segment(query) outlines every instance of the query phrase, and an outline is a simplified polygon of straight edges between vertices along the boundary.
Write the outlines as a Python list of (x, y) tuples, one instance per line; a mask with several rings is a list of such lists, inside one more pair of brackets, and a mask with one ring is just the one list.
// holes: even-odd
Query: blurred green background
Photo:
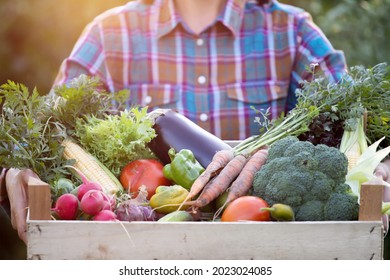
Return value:
[[(36, 86), (40, 93), (44, 94), (49, 91), (60, 65), (62, 61), (70, 52), (76, 40), (87, 23), (104, 10), (128, 2), (124, 0), (68, 0), (64, 1), (52, 0), (0, 0), (0, 85), (10, 80), (22, 83), (31, 88)], [(312, 14), (314, 20), (322, 29), (336, 48), (344, 50), (349, 66), (360, 65), (371, 66), (381, 62), (388, 62), (390, 58), (390, 0), (321, 0), (316, 1), (300, 0), (291, 1), (281, 0), (280, 2), (291, 4), (304, 8)]]

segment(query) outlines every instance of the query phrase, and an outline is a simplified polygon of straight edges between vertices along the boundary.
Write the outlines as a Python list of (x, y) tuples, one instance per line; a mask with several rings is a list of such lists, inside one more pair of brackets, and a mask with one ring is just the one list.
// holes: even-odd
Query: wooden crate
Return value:
[(307, 260), (344, 259), (383, 259), (383, 240), (384, 232), (381, 220), (381, 206), (383, 186), (377, 183), (367, 183), (362, 188), (359, 221), (327, 222), (184, 222), (171, 223), (153, 222), (106, 222), (84, 221), (58, 221), (50, 220), (50, 187), (45, 183), (32, 178), (29, 183), (29, 194), (30, 200), (28, 220), (28, 259), (114, 259), (158, 259), (162, 260), (183, 259), (267, 259), (276, 260), (303, 259)]

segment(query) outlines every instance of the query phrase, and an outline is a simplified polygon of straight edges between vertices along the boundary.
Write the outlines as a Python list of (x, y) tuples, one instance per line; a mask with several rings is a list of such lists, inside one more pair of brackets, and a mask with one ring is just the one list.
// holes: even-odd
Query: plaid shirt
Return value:
[(311, 78), (306, 68), (313, 63), (318, 63), (321, 70), (335, 81), (339, 79), (346, 69), (345, 61), (343, 53), (334, 49), (319, 28), (313, 23), (309, 14), (298, 8), (272, 1), (263, 5), (247, 0), (228, 0), (226, 6), (215, 22), (198, 35), (191, 31), (175, 9), (173, 0), (157, 0), (150, 5), (137, 1), (106, 11), (87, 26), (68, 58), (63, 63), (54, 85), (67, 83), (73, 78), (83, 73), (100, 77), (111, 93), (126, 88), (131, 90), (131, 97), (127, 105), (148, 106), (151, 110), (157, 108), (173, 108), (195, 122), (202, 127), (224, 140), (239, 140), (259, 133), (259, 125), (254, 121), (257, 110), (270, 108), (271, 118), (277, 117), (281, 113), (294, 107), (296, 100), (294, 93), (301, 80)]

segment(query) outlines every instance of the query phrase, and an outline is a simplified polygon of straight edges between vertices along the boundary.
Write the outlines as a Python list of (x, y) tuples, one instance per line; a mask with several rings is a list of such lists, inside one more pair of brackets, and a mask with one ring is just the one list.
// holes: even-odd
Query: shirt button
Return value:
[(150, 96), (146, 96), (144, 99), (145, 104), (150, 104), (152, 100), (152, 97)]
[(208, 120), (208, 115), (206, 113), (202, 113), (201, 115), (200, 113), (200, 119), (203, 123), (204, 122)]
[(206, 77), (204, 76), (199, 76), (198, 79), (198, 83), (201, 84), (205, 84), (206, 82)]
[(199, 37), (196, 41), (197, 46), (203, 46), (204, 42), (204, 40), (200, 38)]

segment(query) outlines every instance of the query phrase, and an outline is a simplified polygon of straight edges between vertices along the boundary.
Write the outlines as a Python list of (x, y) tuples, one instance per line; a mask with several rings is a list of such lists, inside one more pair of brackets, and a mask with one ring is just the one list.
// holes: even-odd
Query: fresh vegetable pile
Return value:
[[(101, 221), (153, 221), (170, 222), (206, 220), (228, 222), (248, 220), (257, 221), (277, 221), (356, 220), (359, 207), (359, 185), (373, 177), (373, 164), (378, 164), (390, 151), (386, 146), (381, 146), (381, 151), (375, 152), (379, 144), (388, 145), (383, 136), (390, 135), (389, 126), (385, 125), (390, 118), (389, 76), (383, 63), (371, 69), (356, 67), (340, 83), (334, 84), (321, 77), (305, 83), (299, 92), (297, 106), (285, 116), (269, 121), (266, 113), (259, 112), (260, 133), (243, 141), (233, 148), (173, 110), (156, 110), (148, 113), (148, 108), (126, 107), (130, 92), (124, 91), (109, 94), (101, 89), (99, 81), (82, 75), (70, 85), (56, 88), (55, 95), (42, 96), (34, 89), (31, 94), (25, 86), (11, 82), (0, 86), (0, 166), (32, 169), (40, 178), (52, 186), (53, 217), (57, 219), (77, 219)], [(357, 163), (352, 165), (348, 154), (356, 144), (360, 144)], [(363, 166), (361, 162), (368, 157), (371, 166)]]

